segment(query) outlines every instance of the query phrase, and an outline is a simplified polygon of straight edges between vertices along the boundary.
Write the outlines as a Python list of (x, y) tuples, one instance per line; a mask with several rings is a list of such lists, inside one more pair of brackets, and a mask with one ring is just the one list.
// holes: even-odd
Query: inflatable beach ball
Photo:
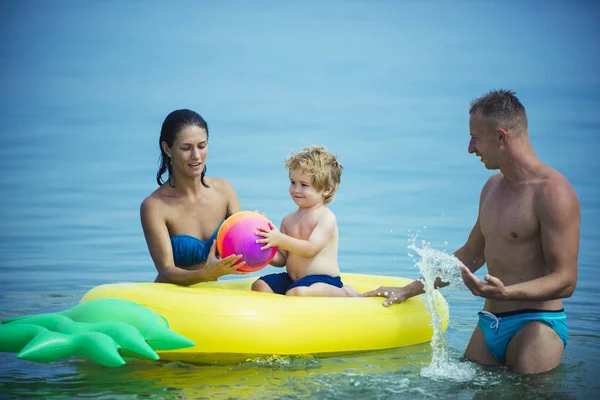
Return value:
[(263, 238), (255, 234), (259, 225), (269, 229), (269, 220), (264, 216), (256, 212), (247, 211), (243, 211), (234, 214), (227, 218), (220, 228), (216, 240), (217, 250), (221, 258), (234, 254), (241, 254), (242, 258), (238, 262), (244, 261), (247, 263), (242, 267), (238, 268), (239, 271), (250, 272), (260, 270), (269, 264), (275, 256), (277, 251), (276, 247), (261, 250), (264, 244), (255, 243), (257, 239)]

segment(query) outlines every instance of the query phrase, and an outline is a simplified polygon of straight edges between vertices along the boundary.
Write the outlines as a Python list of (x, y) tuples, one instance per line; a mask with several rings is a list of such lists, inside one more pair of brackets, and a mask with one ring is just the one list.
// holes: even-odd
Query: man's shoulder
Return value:
[(496, 184), (502, 180), (503, 179), (503, 175), (501, 172), (497, 172), (490, 176), (486, 182), (486, 185), (495, 184)]
[(536, 187), (536, 191), (535, 202), (538, 209), (550, 212), (564, 212), (567, 210), (574, 210), (579, 209), (579, 199), (572, 185), (564, 175), (549, 166), (544, 177)]
[(486, 197), (485, 196), (490, 190), (498, 185), (503, 178), (503, 177), (502, 173), (498, 172), (489, 177), (488, 179), (484, 185), (481, 192), (482, 197)]
[(538, 194), (540, 194), (542, 198), (553, 195), (570, 196), (576, 196), (573, 186), (565, 176), (557, 170), (548, 166), (545, 171), (544, 178), (540, 180), (540, 184), (538, 186)]

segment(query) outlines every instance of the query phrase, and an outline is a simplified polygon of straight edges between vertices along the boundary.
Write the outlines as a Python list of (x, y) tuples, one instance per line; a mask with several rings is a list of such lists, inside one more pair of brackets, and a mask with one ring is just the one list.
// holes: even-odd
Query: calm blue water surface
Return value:
[[(324, 360), (304, 359), (263, 360), (225, 367), (168, 363), (139, 363), (112, 370), (75, 358), (45, 365), (17, 360), (12, 353), (0, 353), (0, 395), (9, 398), (416, 398), (452, 396), (459, 398), (593, 398), (600, 394), (597, 372), (600, 367), (600, 315), (597, 292), (600, 270), (597, 223), (600, 219), (600, 94), (600, 6), (594, 1), (505, 2), (445, 1), (210, 2), (54, 1), (0, 1), (0, 170), (0, 318), (61, 310), (75, 306), (83, 294), (96, 285), (121, 281), (148, 282), (156, 276), (139, 223), (139, 203), (155, 188), (160, 124), (169, 111), (186, 107), (202, 113), (210, 127), (209, 175), (225, 177), (233, 184), (245, 210), (260, 209), (277, 223), (294, 206), (287, 193), (288, 179), (282, 162), (290, 152), (311, 144), (325, 145), (338, 155), (344, 167), (343, 181), (332, 207), (340, 226), (340, 261), (343, 271), (417, 278), (418, 272), (406, 247), (410, 235), (417, 233), (435, 249), (451, 252), (463, 244), (475, 220), (480, 189), (490, 174), (468, 150), (468, 102), (492, 88), (513, 88), (528, 109), (532, 144), (540, 158), (563, 173), (573, 184), (582, 204), (581, 242), (578, 286), (573, 297), (565, 300), (571, 336), (560, 368), (537, 377), (521, 377), (505, 371), (479, 369), (477, 379), (459, 382), (424, 378), (419, 373), (432, 359), (429, 345)], [(454, 360), (460, 361), (483, 301), (467, 293), (445, 288), (452, 319), (446, 333)]]

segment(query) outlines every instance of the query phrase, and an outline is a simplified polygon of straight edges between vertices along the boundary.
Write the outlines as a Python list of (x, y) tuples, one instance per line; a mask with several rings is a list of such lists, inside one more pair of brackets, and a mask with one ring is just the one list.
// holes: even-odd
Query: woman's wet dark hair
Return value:
[[(209, 131), (206, 121), (197, 113), (188, 109), (180, 109), (172, 112), (166, 117), (162, 125), (159, 141), (159, 146), (161, 153), (159, 160), (159, 168), (156, 179), (159, 186), (165, 183), (163, 176), (165, 172), (168, 172), (168, 178), (167, 180), (172, 187), (175, 187), (171, 182), (171, 177), (173, 173), (171, 160), (164, 151), (161, 145), (163, 141), (171, 148), (177, 136), (184, 128), (191, 126), (197, 126), (205, 130), (208, 136)], [(201, 174), (201, 182), (204, 187), (209, 187), (204, 180), (206, 172), (206, 164)]]

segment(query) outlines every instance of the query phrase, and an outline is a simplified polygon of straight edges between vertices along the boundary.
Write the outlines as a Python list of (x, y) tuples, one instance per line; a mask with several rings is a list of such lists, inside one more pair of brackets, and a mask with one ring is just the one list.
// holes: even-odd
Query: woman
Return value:
[[(220, 260), (215, 254), (215, 241), (219, 226), (229, 215), (241, 211), (239, 199), (229, 182), (221, 178), (206, 178), (206, 159), (208, 151), (208, 128), (204, 119), (194, 111), (184, 109), (174, 111), (168, 115), (163, 123), (159, 142), (161, 153), (157, 181), (160, 187), (142, 202), (140, 211), (142, 224), (146, 240), (150, 253), (158, 272), (156, 282), (171, 283), (188, 286), (199, 282), (216, 280), (221, 276), (229, 274), (243, 274), (235, 270), (245, 263), (233, 264), (243, 256), (235, 254)], [(165, 172), (169, 173), (166, 182), (162, 179)]]

